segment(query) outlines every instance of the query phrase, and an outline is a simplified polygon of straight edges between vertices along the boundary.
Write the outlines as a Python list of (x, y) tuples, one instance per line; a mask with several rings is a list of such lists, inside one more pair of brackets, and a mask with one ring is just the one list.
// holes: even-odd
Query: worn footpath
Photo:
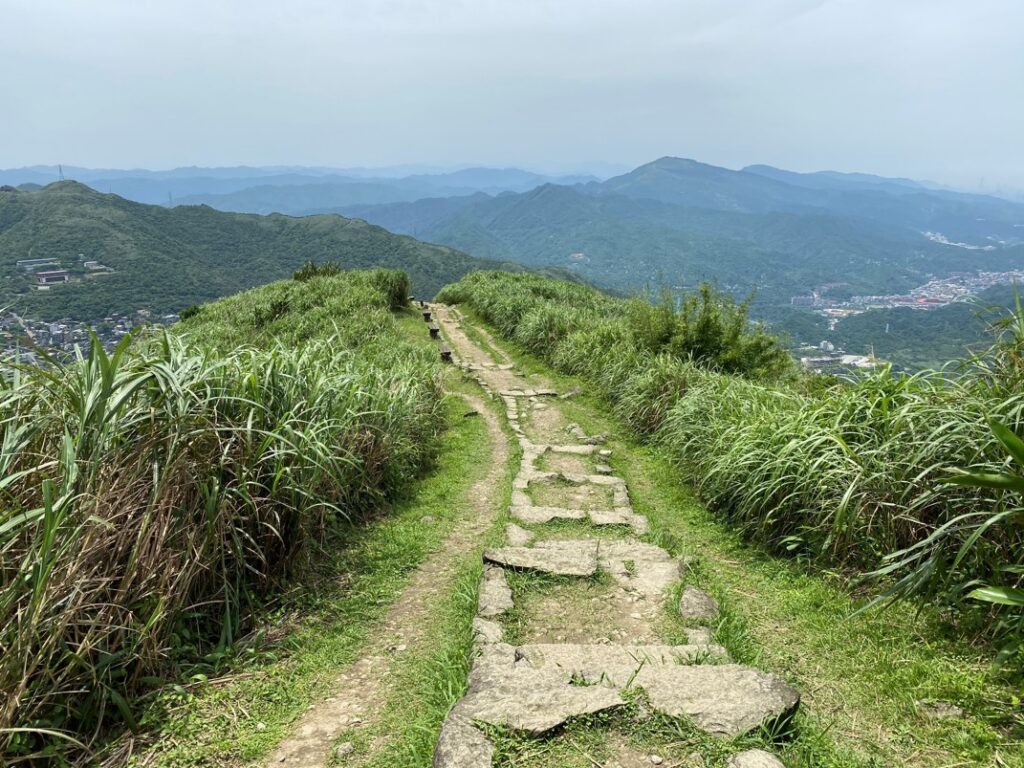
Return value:
[[(483, 572), (474, 627), (475, 654), (465, 694), (444, 719), (433, 758), (434, 768), (492, 768), (503, 737), (542, 740), (570, 721), (638, 706), (661, 717), (675, 718), (712, 736), (730, 739), (763, 728), (784, 726), (799, 707), (800, 694), (778, 675), (731, 662), (726, 651), (711, 639), (719, 608), (714, 596), (687, 584), (688, 565), (651, 541), (647, 519), (634, 511), (626, 482), (614, 474), (602, 435), (590, 435), (563, 415), (561, 404), (574, 393), (558, 392), (536, 377), (522, 374), (480, 327), (469, 336), (457, 310), (441, 305), (424, 308), (446, 353), (505, 408), (508, 423), (521, 448), (521, 463), (514, 477), (504, 546), (482, 550)], [(482, 400), (470, 398), (470, 405), (486, 419), (493, 446), (490, 470), (472, 489), (476, 515), (459, 523), (438, 550), (417, 570), (359, 660), (336, 679), (331, 696), (311, 707), (268, 759), (267, 764), (320, 768), (338, 761), (337, 740), (346, 731), (382, 720), (385, 703), (395, 695), (388, 681), (390, 671), (423, 643), (430, 612), (453, 586), (455, 562), (478, 547), (501, 513), (496, 504), (505, 489), (500, 487), (511, 452), (496, 414)], [(769, 751), (746, 749), (729, 757), (731, 768), (771, 768), (782, 765)], [(650, 764), (650, 758), (621, 743), (605, 768), (628, 768)], [(686, 641), (678, 645), (663, 642), (665, 616), (673, 611), (687, 623)]]
[[(491, 768), (497, 750), (491, 735), (509, 733), (540, 739), (572, 719), (623, 708), (640, 698), (653, 713), (683, 720), (709, 734), (731, 739), (765, 726), (778, 726), (794, 715), (800, 694), (778, 676), (730, 661), (724, 648), (713, 643), (710, 629), (719, 609), (713, 596), (687, 585), (687, 564), (644, 539), (649, 523), (633, 510), (626, 482), (612, 473), (602, 435), (587, 435), (578, 425), (567, 423), (559, 405), (567, 395), (517, 373), (511, 361), (492, 359), (465, 334), (458, 311), (440, 305), (433, 310), (451, 342), (456, 359), (488, 391), (501, 397), (522, 450), (521, 465), (514, 480), (505, 546), (483, 551), (485, 567), (474, 628), (477, 651), (465, 695), (447, 715), (433, 760), (435, 768)], [(659, 623), (668, 609), (679, 611), (691, 626), (686, 644), (668, 645), (659, 641)], [(777, 758), (762, 750), (746, 750), (730, 757), (731, 766), (779, 766)], [(546, 579), (519, 604), (509, 580), (524, 573)], [(625, 746), (610, 765), (634, 765), (637, 757)], [(684, 582), (677, 605), (665, 605), (679, 583)]]

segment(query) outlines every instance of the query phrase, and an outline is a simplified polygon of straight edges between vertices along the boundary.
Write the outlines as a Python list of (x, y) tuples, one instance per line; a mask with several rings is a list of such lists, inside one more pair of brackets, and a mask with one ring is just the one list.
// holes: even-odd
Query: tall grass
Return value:
[(777, 359), (778, 348), (761, 328), (740, 327), (742, 309), (727, 305), (716, 319), (713, 294), (657, 305), (613, 299), (585, 287), (525, 276), (476, 273), (441, 291), (439, 299), (468, 305), (506, 336), (565, 372), (587, 377), (610, 402), (621, 419), (643, 437), (664, 447), (675, 458), (682, 478), (695, 485), (711, 508), (751, 537), (784, 554), (886, 578), (892, 596), (925, 595), (948, 605), (985, 612), (984, 630), (999, 638), (1020, 638), (1024, 624), (1008, 614), (1012, 607), (968, 602), (980, 584), (993, 581), (1007, 588), (1019, 587), (1024, 573), (1024, 515), (1002, 513), (1016, 509), (1019, 499), (999, 489), (948, 482), (957, 468), (995, 474), (1005, 470), (1006, 452), (985, 421), (993, 416), (1017, 434), (1024, 432), (1023, 313), (984, 356), (966, 362), (956, 376), (934, 371), (899, 378), (886, 369), (854, 382), (823, 383), (797, 376)]
[(440, 422), (438, 372), (431, 358), (402, 341), (389, 311), (405, 278), (389, 273), (354, 273), (278, 283), (198, 310), (180, 331), (141, 343), (127, 339), (109, 355), (96, 342), (75, 364), (13, 369), (0, 386), (0, 752), (9, 763), (85, 754), (68, 747), (86, 746), (113, 723), (133, 724), (139, 696), (175, 677), (177, 664), (218, 656), (244, 631), (255, 608), (302, 563), (312, 542), (334, 518), (366, 515), (400, 492), (426, 462)]

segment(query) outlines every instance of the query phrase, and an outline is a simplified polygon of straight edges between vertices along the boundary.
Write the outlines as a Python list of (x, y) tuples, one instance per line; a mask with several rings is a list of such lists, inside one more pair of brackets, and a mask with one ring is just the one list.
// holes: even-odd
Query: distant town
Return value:
[(841, 318), (862, 313), (872, 309), (903, 307), (925, 310), (941, 307), (952, 303), (969, 301), (980, 292), (990, 287), (1024, 281), (1024, 269), (1004, 272), (956, 273), (944, 278), (934, 278), (905, 294), (853, 296), (844, 300), (838, 300), (828, 297), (828, 291), (836, 285), (822, 286), (809, 294), (796, 296), (791, 299), (791, 306), (808, 308), (830, 319), (830, 329)]
[(180, 319), (176, 313), (156, 317), (144, 308), (129, 314), (114, 314), (98, 322), (88, 323), (70, 319), (48, 322), (24, 318), (10, 311), (0, 316), (0, 357), (5, 362), (36, 363), (41, 361), (43, 353), (61, 360), (68, 359), (74, 355), (76, 347), (85, 351), (90, 343), (90, 332), (95, 334), (105, 349), (110, 350), (127, 335), (139, 327), (173, 324)]
[[(957, 302), (968, 302), (983, 290), (999, 285), (1024, 282), (1024, 269), (1004, 272), (956, 273), (944, 278), (934, 278), (904, 294), (852, 296), (844, 300), (829, 298), (829, 291), (841, 286), (834, 284), (824, 285), (808, 294), (792, 297), (791, 306), (806, 308), (828, 319), (828, 330), (833, 330), (841, 319), (876, 309), (903, 307), (919, 310), (930, 310)], [(826, 339), (815, 345), (805, 345), (795, 351), (801, 363), (807, 369), (825, 373), (837, 373), (860, 370), (869, 370), (878, 366), (882, 362), (871, 356), (847, 354)]]
[(47, 290), (50, 285), (72, 282), (83, 277), (94, 277), (100, 275), (113, 273), (114, 270), (98, 261), (87, 259), (84, 254), (78, 254), (78, 261), (80, 268), (75, 272), (61, 267), (60, 261), (55, 258), (29, 258), (16, 261), (16, 267), (32, 275), (39, 290)]

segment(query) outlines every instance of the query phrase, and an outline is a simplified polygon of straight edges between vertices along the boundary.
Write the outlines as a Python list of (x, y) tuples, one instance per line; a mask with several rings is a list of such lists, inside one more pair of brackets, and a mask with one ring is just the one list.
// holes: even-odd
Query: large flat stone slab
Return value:
[(479, 588), (478, 615), (485, 618), (491, 618), (499, 616), (512, 608), (513, 604), (512, 592), (507, 583), (504, 572), (501, 568), (492, 566), (485, 566), (483, 577)]
[(576, 455), (591, 455), (600, 450), (595, 446), (573, 444), (566, 445), (552, 444), (543, 444), (539, 446), (542, 453), (546, 451), (557, 453)]
[(544, 524), (556, 519), (569, 520), (583, 520), (587, 518), (587, 513), (581, 510), (575, 510), (566, 508), (539, 506), (524, 504), (517, 504), (510, 507), (510, 516), (528, 524)]
[(621, 706), (625, 703), (616, 688), (600, 685), (575, 685), (569, 677), (553, 669), (536, 669), (520, 657), (519, 649), (506, 645), (494, 645), (478, 657), (471, 671), (468, 692), (452, 712), (465, 720), (506, 727), (539, 736), (572, 718)]
[(690, 665), (696, 658), (724, 658), (724, 650), (717, 646), (627, 646), (554, 644), (514, 646), (498, 644), (485, 647), (470, 673), (469, 692), (452, 713), (468, 721), (510, 728), (533, 735), (542, 735), (572, 718), (624, 705), (622, 694), (627, 686), (643, 688), (652, 707), (662, 714), (686, 719), (712, 735), (733, 738), (758, 728), (764, 723), (790, 717), (799, 703), (799, 696), (782, 678), (741, 665)]
[(657, 671), (641, 670), (637, 681), (644, 689), (653, 708), (669, 716), (686, 718), (711, 735), (734, 738), (754, 730), (766, 722), (789, 719), (800, 703), (800, 695), (780, 677), (745, 666), (731, 664), (721, 665), (678, 666)]
[(548, 672), (565, 680), (583, 681), (590, 685), (605, 685), (622, 690), (638, 677), (638, 673), (647, 668), (657, 669), (672, 668), (706, 659), (727, 660), (725, 649), (717, 645), (620, 645), (598, 644), (531, 644), (517, 647), (517, 654), (520, 659), (525, 659), (534, 669)]
[(626, 509), (602, 510), (593, 510), (588, 513), (591, 523), (596, 526), (625, 526), (629, 527), (638, 534), (648, 533), (649, 525), (646, 517), (635, 513), (630, 509)]
[(484, 561), (511, 568), (542, 572), (558, 575), (584, 577), (592, 576), (597, 570), (597, 560), (598, 542), (590, 540), (568, 540), (564, 541), (541, 541), (533, 547), (511, 547), (488, 549), (483, 552)]

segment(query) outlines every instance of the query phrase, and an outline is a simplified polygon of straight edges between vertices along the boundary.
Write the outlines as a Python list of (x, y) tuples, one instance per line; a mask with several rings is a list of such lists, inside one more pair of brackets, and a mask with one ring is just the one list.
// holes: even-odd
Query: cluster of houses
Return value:
[[(29, 258), (16, 261), (17, 267), (32, 274), (37, 286), (41, 288), (46, 288), (52, 285), (71, 282), (74, 274), (69, 270), (61, 267), (59, 259), (54, 258)], [(97, 260), (86, 260), (83, 253), (78, 256), (85, 274), (101, 274), (114, 271)]]
[(799, 351), (799, 359), (801, 364), (805, 369), (819, 373), (839, 374), (870, 370), (879, 366), (880, 362), (872, 356), (847, 354), (843, 350), (839, 349), (830, 341), (825, 340), (815, 347), (809, 346), (802, 347)]
[(12, 312), (0, 316), (0, 358), (8, 362), (35, 363), (41, 359), (40, 351), (58, 358), (71, 356), (77, 347), (84, 351), (90, 343), (90, 333), (95, 333), (104, 347), (110, 350), (136, 327), (150, 325), (168, 325), (177, 322), (180, 317), (176, 314), (155, 316), (145, 309), (127, 314), (114, 314), (94, 323), (89, 323), (68, 319), (52, 322), (39, 321), (23, 318)]

